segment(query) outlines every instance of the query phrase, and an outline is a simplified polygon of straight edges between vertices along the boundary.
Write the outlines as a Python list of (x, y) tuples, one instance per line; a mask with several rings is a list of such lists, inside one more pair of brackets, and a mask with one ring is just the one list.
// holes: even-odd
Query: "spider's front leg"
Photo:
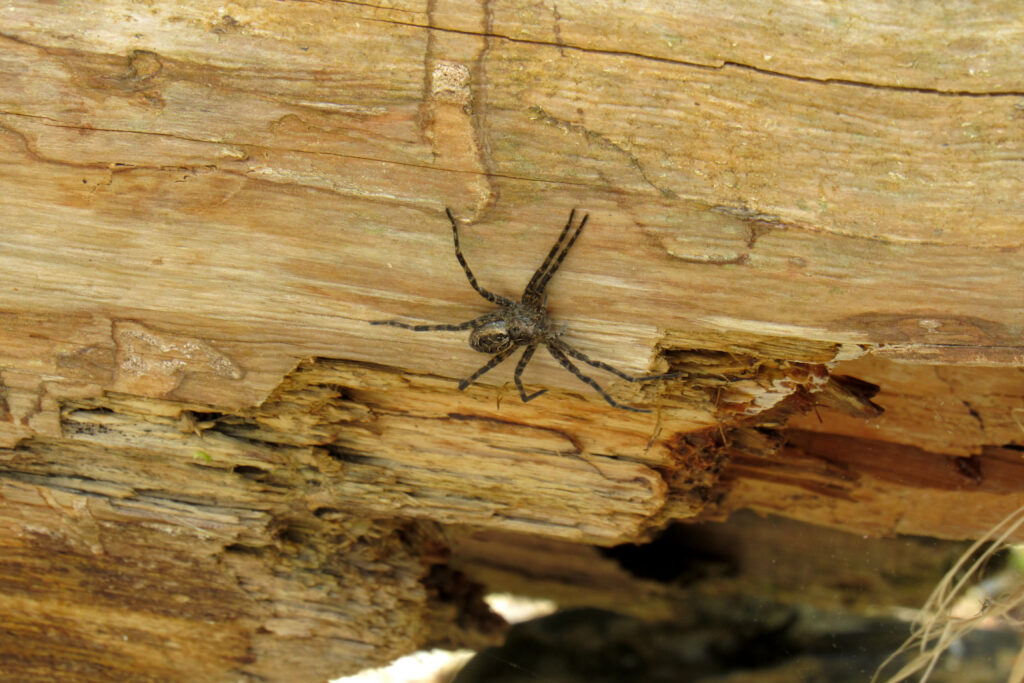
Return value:
[(468, 264), (462, 253), (459, 240), (458, 228), (457, 223), (450, 209), (446, 207), (445, 211), (452, 225), (454, 244), (457, 259), (462, 267), (467, 278), (472, 287), (485, 299), (499, 306), (503, 307), (511, 305), (512, 301), (500, 295), (490, 292), (479, 285)]
[(573, 245), (578, 238), (588, 220), (589, 215), (585, 214), (574, 232), (568, 237), (577, 210), (573, 209), (570, 213), (567, 223), (541, 265), (535, 272), (525, 289), (521, 299), (522, 303), (543, 307), (547, 304), (545, 290), (548, 283), (558, 269)]

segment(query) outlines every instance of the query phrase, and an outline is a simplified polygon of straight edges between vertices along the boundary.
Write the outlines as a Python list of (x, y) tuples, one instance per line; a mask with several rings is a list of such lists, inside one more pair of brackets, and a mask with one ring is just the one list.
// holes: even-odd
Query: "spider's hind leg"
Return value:
[(372, 325), (386, 325), (414, 331), (460, 331), (470, 329), (493, 317), (493, 313), (487, 313), (471, 320), (455, 324), (437, 324), (415, 325), (402, 322), (398, 320), (384, 320), (368, 321)]
[(368, 321), (372, 325), (385, 325), (407, 329), (414, 331), (459, 331), (469, 329), (478, 321), (475, 319), (461, 324), (451, 324), (415, 325), (395, 320), (388, 320)]
[(501, 363), (505, 360), (518, 348), (518, 344), (514, 344), (508, 348), (502, 351), (493, 356), (487, 363), (476, 371), (470, 376), (460, 381), (458, 387), (460, 391), (465, 389), (481, 376)]
[(534, 344), (526, 348), (516, 367), (514, 374), (514, 380), (523, 402), (526, 403), (538, 397), (547, 392), (547, 389), (542, 389), (531, 394), (527, 394), (521, 378), (522, 374), (533, 355), (538, 345)]

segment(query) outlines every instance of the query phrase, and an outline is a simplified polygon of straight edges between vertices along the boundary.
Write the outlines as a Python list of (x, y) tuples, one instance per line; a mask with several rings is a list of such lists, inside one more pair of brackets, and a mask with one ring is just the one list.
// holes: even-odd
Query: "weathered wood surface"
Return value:
[[(432, 639), (469, 642), (487, 629), (424, 577), (447, 557), (444, 524), (604, 545), (640, 540), (673, 519), (720, 518), (747, 507), (862, 533), (974, 538), (1022, 502), (1024, 422), (1024, 227), (1024, 16), (1005, 4), (962, 3), (909, 13), (898, 3), (705, 5), (643, 2), (154, 3), (10, 2), (0, 17), (0, 510), (0, 610), (20, 638), (0, 644), (0, 666), (25, 677), (59, 669), (79, 678), (168, 677), (189, 662), (191, 678), (327, 676), (385, 660)], [(550, 309), (582, 351), (633, 372), (680, 369), (683, 379), (641, 387), (600, 378), (616, 397), (657, 409), (647, 416), (612, 409), (540, 351), (526, 373), (527, 384), (550, 392), (523, 406), (502, 367), (462, 394), (454, 384), (485, 362), (459, 335), (370, 327), (369, 319), (460, 322), (488, 309), (467, 285), (452, 251), (444, 206), (464, 220), (463, 250), (484, 286), (510, 296), (520, 291), (574, 206), (591, 212), (587, 229), (551, 285)]]

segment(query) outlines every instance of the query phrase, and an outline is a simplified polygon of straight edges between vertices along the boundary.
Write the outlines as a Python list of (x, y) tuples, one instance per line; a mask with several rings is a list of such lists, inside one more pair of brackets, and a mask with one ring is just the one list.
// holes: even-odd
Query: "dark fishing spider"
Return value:
[(567, 240), (576, 213), (574, 208), (558, 239), (530, 280), (518, 302), (488, 291), (478, 284), (460, 249), (457, 224), (451, 210), (445, 209), (452, 226), (456, 256), (471, 286), (484, 298), (500, 308), (466, 322), (457, 324), (413, 325), (394, 320), (372, 321), (372, 325), (388, 325), (416, 331), (458, 331), (472, 329), (469, 341), (472, 348), (481, 352), (495, 354), (488, 362), (469, 377), (460, 381), (458, 389), (463, 390), (484, 374), (506, 360), (520, 346), (526, 347), (515, 369), (514, 380), (523, 402), (528, 402), (546, 393), (546, 388), (528, 395), (520, 378), (539, 344), (543, 344), (559, 363), (578, 378), (592, 387), (613, 407), (646, 414), (652, 411), (620, 404), (608, 395), (595, 380), (581, 372), (571, 361), (571, 357), (630, 382), (637, 382), (678, 377), (681, 373), (667, 373), (634, 377), (600, 361), (593, 360), (559, 339), (566, 329), (552, 322), (546, 310), (547, 297), (545, 289), (585, 226), (589, 215), (585, 215)]

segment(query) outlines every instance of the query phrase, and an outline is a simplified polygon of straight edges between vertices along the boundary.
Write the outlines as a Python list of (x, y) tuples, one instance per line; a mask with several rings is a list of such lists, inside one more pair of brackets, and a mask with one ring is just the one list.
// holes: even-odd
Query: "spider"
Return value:
[(579, 379), (592, 387), (613, 407), (645, 414), (652, 411), (618, 403), (592, 378), (584, 374), (572, 361), (570, 357), (630, 382), (638, 382), (678, 377), (681, 373), (676, 372), (641, 376), (632, 376), (606, 363), (594, 360), (560, 339), (566, 328), (553, 322), (546, 311), (547, 296), (546, 287), (584, 228), (589, 216), (585, 214), (569, 237), (577, 211), (573, 209), (563, 230), (541, 265), (532, 276), (518, 302), (486, 290), (479, 285), (461, 251), (457, 223), (450, 209), (445, 208), (452, 227), (456, 256), (472, 288), (485, 299), (499, 308), (468, 321), (456, 324), (414, 325), (394, 320), (370, 321), (374, 325), (387, 325), (415, 331), (454, 331), (471, 330), (469, 344), (475, 350), (493, 355), (489, 361), (467, 378), (459, 381), (458, 390), (463, 390), (484, 374), (506, 360), (521, 346), (526, 347), (514, 370), (514, 381), (523, 402), (528, 402), (546, 393), (546, 389), (527, 394), (522, 381), (522, 374), (539, 345), (543, 344), (554, 359)]

